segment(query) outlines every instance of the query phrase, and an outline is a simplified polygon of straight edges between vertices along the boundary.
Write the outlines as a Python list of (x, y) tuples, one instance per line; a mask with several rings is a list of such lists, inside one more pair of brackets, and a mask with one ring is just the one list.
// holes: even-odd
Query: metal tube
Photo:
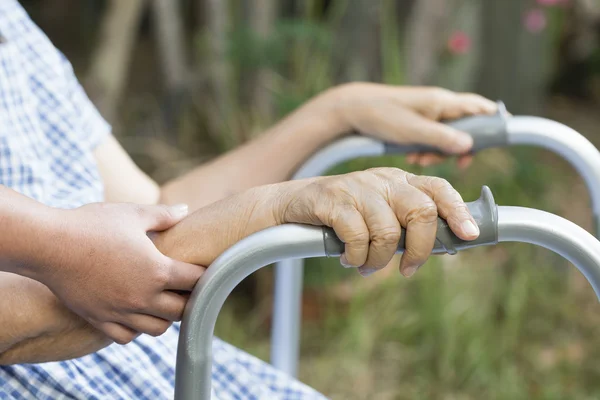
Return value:
[(584, 229), (573, 223), (559, 216), (544, 211), (518, 207), (500, 206), (498, 210), (498, 242), (520, 242), (534, 244), (553, 251), (569, 261), (582, 272), (593, 288), (597, 297), (600, 301), (600, 242), (592, 235)]
[[(304, 261), (300, 259), (287, 259), (276, 264), (275, 271), (275, 277), (273, 319), (271, 341), (271, 364), (277, 368), (292, 376), (296, 376), (299, 356), (303, 281)], [(379, 140), (363, 136), (353, 136), (332, 143), (314, 154), (297, 172), (292, 179), (303, 179), (323, 175), (331, 168), (345, 161), (362, 157), (383, 155), (385, 151), (385, 144)]]
[[(212, 341), (217, 317), (227, 297), (238, 283), (251, 273), (268, 264), (287, 258), (304, 258), (324, 256), (325, 252), (323, 228), (299, 225), (285, 225), (259, 232), (241, 241), (222, 254), (208, 269), (196, 286), (185, 310), (179, 341), (176, 376), (175, 400), (209, 400), (211, 395)], [(555, 252), (573, 263), (586, 277), (600, 299), (600, 243), (592, 235), (568, 220), (543, 211), (518, 207), (498, 207), (498, 239), (503, 242), (525, 242), (539, 245)]]
[(543, 118), (527, 116), (517, 116), (508, 120), (507, 128), (509, 145), (531, 145), (541, 147), (556, 153), (569, 162), (584, 180), (589, 193), (594, 222), (593, 228), (596, 236), (600, 235), (600, 153), (592, 143), (572, 128), (558, 122)]
[(290, 258), (300, 258), (321, 257), (325, 255), (324, 236), (322, 227), (295, 225), (290, 224), (264, 230), (250, 236), (233, 246), (216, 259), (202, 276), (194, 289), (184, 313), (179, 339), (176, 369), (175, 398), (179, 400), (197, 399), (210, 400), (211, 394), (212, 340), (217, 316), (228, 295), (242, 280), (253, 272), (271, 263)]
[[(563, 124), (543, 118), (526, 116), (515, 116), (506, 119), (506, 137), (510, 145), (531, 145), (545, 148), (559, 155), (569, 162), (583, 178), (589, 191), (594, 221), (594, 234), (600, 234), (600, 153), (583, 135)], [(301, 301), (303, 282), (303, 260), (287, 260), (277, 264), (275, 271), (275, 284), (274, 309), (271, 349), (271, 363), (277, 368), (291, 375), (296, 376), (300, 342), (301, 312)], [(389, 146), (373, 138), (356, 136), (339, 140), (319, 151), (304, 164), (293, 179), (299, 179), (323, 175), (330, 169), (344, 161), (361, 157), (382, 155), (391, 149), (398, 153), (404, 153), (403, 146)]]

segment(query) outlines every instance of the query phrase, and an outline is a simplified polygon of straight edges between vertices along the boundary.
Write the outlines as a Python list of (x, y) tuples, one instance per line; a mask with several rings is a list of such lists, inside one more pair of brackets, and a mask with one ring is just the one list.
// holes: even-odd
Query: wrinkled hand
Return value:
[(72, 210), (60, 210), (60, 216), (63, 229), (53, 240), (57, 243), (52, 253), (38, 256), (45, 266), (36, 269), (35, 279), (43, 283), (72, 310), (119, 344), (129, 343), (139, 332), (156, 336), (165, 332), (173, 321), (180, 320), (187, 300), (185, 296), (174, 291), (191, 291), (205, 268), (177, 261), (167, 257), (158, 251), (149, 237), (147, 232), (162, 231), (174, 225), (187, 215), (187, 206), (148, 206), (120, 203), (95, 203)]
[[(329, 95), (336, 103), (342, 131), (346, 132), (354, 130), (371, 135), (386, 141), (401, 144), (422, 144), (436, 147), (446, 153), (460, 155), (459, 166), (464, 167), (470, 163), (471, 157), (465, 154), (471, 149), (473, 142), (469, 135), (439, 122), (441, 120), (454, 119), (477, 114), (494, 114), (497, 110), (497, 104), (477, 94), (467, 93), (458, 93), (435, 87), (401, 87), (370, 83), (350, 83), (332, 89)], [(444, 157), (434, 154), (410, 154), (407, 158), (408, 162), (427, 166), (442, 161)]]
[(358, 267), (363, 277), (386, 266), (395, 254), (401, 233), (401, 226), (406, 228), (406, 248), (400, 262), (400, 272), (407, 277), (412, 275), (428, 258), (434, 246), (437, 228), (437, 215), (445, 219), (454, 233), (463, 240), (475, 240), (479, 234), (479, 229), (461, 197), (448, 182), (440, 178), (414, 175), (395, 168), (378, 168), (365, 171), (330, 177), (315, 178), (299, 184), (296, 189), (282, 194), (278, 214), (279, 223), (300, 223), (331, 226), (345, 245), (345, 251), (340, 260), (345, 266)]

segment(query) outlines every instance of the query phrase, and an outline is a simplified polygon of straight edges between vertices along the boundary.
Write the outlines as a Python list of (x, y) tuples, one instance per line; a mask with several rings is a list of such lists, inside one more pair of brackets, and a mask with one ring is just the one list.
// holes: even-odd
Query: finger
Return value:
[(445, 180), (441, 178), (411, 175), (407, 178), (408, 182), (413, 186), (429, 196), (435, 202), (438, 213), (446, 221), (453, 232), (460, 238), (464, 240), (475, 240), (479, 235), (479, 229), (476, 223), (459, 193)]
[(341, 206), (331, 220), (331, 226), (340, 240), (345, 243), (345, 249), (344, 253), (339, 261), (346, 267), (360, 267), (366, 262), (368, 253), (370, 236), (369, 231), (361, 213), (355, 208), (351, 206)]
[(437, 154), (431, 153), (425, 153), (427, 154), (423, 154), (419, 157), (418, 164), (423, 167), (431, 166), (437, 164), (438, 164), (446, 160), (446, 157)]
[(403, 275), (408, 277), (414, 274), (419, 266), (425, 262), (431, 253), (435, 243), (437, 228), (437, 208), (435, 202), (427, 194), (410, 184), (408, 180), (415, 176), (398, 169), (381, 169), (372, 171), (388, 182), (389, 188), (387, 200), (401, 225), (406, 228), (405, 249), (400, 262), (400, 271)]
[(153, 306), (153, 311), (151, 314), (156, 317), (169, 321), (180, 321), (182, 317), (189, 295), (181, 295), (174, 292), (166, 291), (158, 296)]
[(463, 170), (467, 168), (471, 165), (473, 160), (473, 156), (471, 155), (463, 155), (465, 156), (460, 156), (457, 161), (457, 166), (458, 164), (459, 169)]
[(135, 331), (153, 336), (159, 336), (166, 332), (167, 329), (171, 326), (172, 322), (151, 315), (141, 314), (131, 314), (128, 319), (127, 323), (127, 327)]
[(393, 208), (401, 225), (406, 227), (405, 250), (401, 258), (400, 267), (400, 271), (404, 276), (409, 277), (413, 275), (416, 271), (427, 259), (430, 255), (434, 247), (437, 229), (437, 220), (438, 214), (435, 202), (423, 192), (409, 185), (398, 185), (394, 191), (394, 195), (390, 200)]
[(497, 104), (494, 102), (479, 95), (471, 93), (452, 93), (449, 95), (444, 97), (440, 105), (441, 112), (438, 118), (449, 120), (461, 118), (472, 115), (483, 114), (494, 114), (497, 110)]
[(163, 289), (172, 290), (192, 291), (198, 280), (207, 269), (204, 267), (179, 261), (173, 259), (169, 259), (169, 279)]
[(444, 152), (452, 154), (462, 154), (468, 152), (471, 148), (473, 144), (473, 140), (470, 135), (440, 122), (430, 120), (424, 117), (414, 113), (406, 113), (400, 125), (402, 128), (404, 137), (412, 138), (413, 142), (434, 147)]
[(464, 104), (465, 109), (471, 110), (473, 114), (481, 113), (488, 114), (493, 114), (498, 111), (498, 107), (497, 103), (486, 98), (480, 95), (473, 93), (457, 93), (458, 101)]
[(401, 229), (400, 224), (395, 214), (388, 203), (383, 200), (376, 200), (374, 199), (365, 203), (361, 209), (363, 217), (370, 233), (370, 241), (368, 255), (364, 265), (359, 268), (360, 275), (367, 276), (380, 269), (384, 268), (389, 262), (396, 252), (401, 233)]
[(123, 325), (111, 322), (106, 322), (98, 325), (97, 328), (101, 331), (117, 344), (124, 345), (129, 343), (137, 337), (139, 333)]
[(186, 217), (188, 213), (188, 206), (185, 204), (178, 204), (173, 206), (161, 205), (135, 205), (135, 206), (143, 221), (144, 227), (147, 231), (162, 231), (168, 229)]
[(407, 108), (399, 107), (395, 104), (384, 104), (370, 110), (367, 116), (361, 119), (357, 117), (353, 124), (357, 130), (367, 133), (371, 133), (390, 141), (402, 144), (421, 144), (428, 145), (447, 153), (460, 154), (468, 152), (472, 146), (473, 142), (471, 136), (454, 128), (427, 118)]
[(407, 153), (406, 160), (405, 158), (406, 163), (411, 165), (417, 163), (419, 159), (420, 154), (418, 153), (409, 153), (408, 155)]

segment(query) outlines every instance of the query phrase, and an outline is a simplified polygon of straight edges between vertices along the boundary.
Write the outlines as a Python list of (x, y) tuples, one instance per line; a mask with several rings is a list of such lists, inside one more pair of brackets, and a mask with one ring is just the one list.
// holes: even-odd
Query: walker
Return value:
[[(284, 260), (327, 256), (336, 257), (343, 253), (344, 245), (330, 228), (293, 224), (287, 224), (258, 232), (242, 240), (227, 250), (213, 262), (198, 282), (185, 309), (178, 346), (175, 386), (175, 400), (210, 400), (211, 394), (212, 344), (214, 329), (218, 314), (228, 295), (242, 280), (253, 272), (269, 264)], [(481, 231), (479, 238), (470, 242), (465, 242), (454, 235), (444, 220), (438, 218), (438, 231), (433, 254), (453, 253), (476, 246), (495, 245), (500, 242), (526, 242), (552, 250), (574, 264), (584, 275), (590, 283), (596, 294), (600, 299), (600, 243), (594, 236), (575, 224), (561, 217), (540, 210), (517, 207), (496, 206), (490, 188), (483, 187), (481, 197), (475, 201), (467, 204)], [(400, 254), (405, 247), (402, 238), (397, 248)]]

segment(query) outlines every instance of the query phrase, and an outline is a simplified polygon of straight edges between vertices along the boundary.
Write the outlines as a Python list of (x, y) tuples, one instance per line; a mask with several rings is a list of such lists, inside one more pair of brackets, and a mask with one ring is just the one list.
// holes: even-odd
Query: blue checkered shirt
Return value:
[[(28, 16), (16, 0), (0, 0), (0, 33), (4, 39), (0, 45), (0, 183), (48, 205), (69, 208), (103, 200), (103, 189), (92, 151), (110, 132), (110, 128), (93, 106), (79, 84), (69, 63)], [(0, 367), (0, 399), (164, 399), (173, 398), (176, 351), (179, 328), (176, 323), (163, 335), (157, 338), (143, 335), (126, 346), (112, 345), (96, 353), (68, 361)], [(214, 361), (212, 386), (214, 399), (322, 399), (318, 393), (253, 357), (215, 338), (213, 346)]]

